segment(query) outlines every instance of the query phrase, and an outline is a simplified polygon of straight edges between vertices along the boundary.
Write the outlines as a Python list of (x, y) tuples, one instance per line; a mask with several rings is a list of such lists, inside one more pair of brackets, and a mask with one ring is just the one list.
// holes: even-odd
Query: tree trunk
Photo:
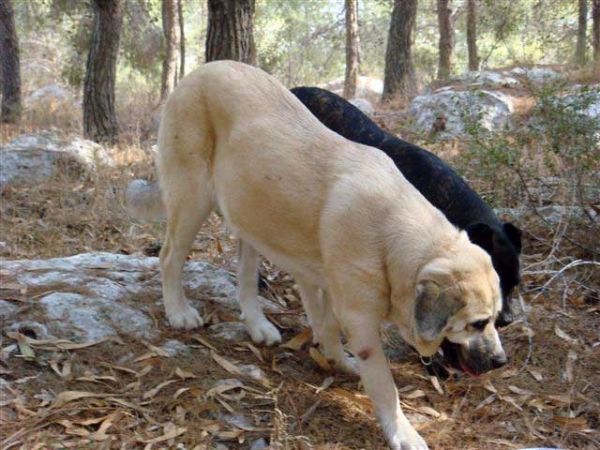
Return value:
[(343, 96), (350, 99), (356, 97), (356, 93), (359, 74), (359, 62), (360, 44), (358, 30), (358, 4), (357, 0), (345, 0), (346, 37), (346, 69)]
[(479, 71), (479, 60), (477, 44), (476, 17), (476, 0), (468, 0), (467, 11), (467, 36), (468, 58), (468, 71)]
[(206, 43), (206, 62), (225, 59), (238, 61), (254, 65), (256, 64), (256, 52), (253, 34), (253, 16), (255, 9), (255, 0), (208, 0), (208, 29)]
[(593, 29), (592, 31), (593, 35), (593, 54), (596, 73), (600, 73), (600, 0), (593, 0), (592, 7)]
[(20, 68), (19, 45), (15, 27), (13, 9), (10, 0), (0, 0), (0, 54), (2, 89), (1, 121), (5, 123), (15, 123), (20, 119), (22, 107), (21, 98), (21, 83)]
[(578, 11), (578, 24), (577, 41), (575, 54), (574, 59), (575, 64), (580, 67), (584, 67), (586, 63), (586, 46), (587, 24), (588, 0), (579, 0)]
[(180, 66), (179, 79), (183, 78), (185, 74), (185, 39), (184, 24), (185, 24), (184, 20), (182, 0), (177, 0), (178, 10), (179, 25), (180, 37), (180, 52), (179, 50), (180, 58)]
[(439, 48), (438, 71), (438, 80), (448, 80), (451, 74), (452, 69), (454, 45), (454, 35), (452, 9), (452, 0), (437, 0), (437, 9), (439, 29)]
[(160, 101), (164, 102), (177, 83), (179, 75), (178, 65), (179, 61), (180, 35), (177, 0), (162, 0), (162, 15), (163, 31), (165, 39), (166, 47), (163, 63), (162, 72)]
[(122, 17), (122, 11), (120, 0), (93, 0), (94, 20), (84, 84), (83, 109), (83, 124), (85, 137), (97, 142), (104, 142), (115, 143), (118, 135), (118, 127), (115, 110), (115, 87), (116, 73)]
[(383, 100), (391, 100), (396, 94), (414, 95), (418, 89), (416, 74), (412, 53), (413, 38), (416, 22), (417, 0), (394, 0), (394, 5), (392, 13), (387, 46), (386, 50), (384, 83)]

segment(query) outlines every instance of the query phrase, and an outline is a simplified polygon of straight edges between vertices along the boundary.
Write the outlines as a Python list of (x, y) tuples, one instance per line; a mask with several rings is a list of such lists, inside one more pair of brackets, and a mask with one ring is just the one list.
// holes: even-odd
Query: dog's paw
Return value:
[(170, 326), (176, 329), (181, 329), (190, 330), (204, 326), (203, 325), (203, 320), (199, 314), (195, 309), (188, 305), (187, 307), (173, 312), (167, 312), (167, 316)]
[(413, 429), (401, 437), (397, 436), (390, 440), (389, 446), (391, 450), (430, 450), (424, 439)]
[(420, 442), (417, 440), (410, 440), (404, 439), (400, 441), (390, 445), (390, 450), (429, 450), (429, 448), (423, 439), (419, 437)]
[(250, 335), (253, 342), (257, 344), (263, 344), (269, 346), (280, 343), (282, 339), (280, 334), (276, 327), (263, 316), (253, 319), (245, 319), (244, 322), (247, 330)]
[(406, 417), (402, 414), (397, 420), (389, 422), (380, 418), (384, 434), (391, 450), (430, 450), (426, 442), (414, 428), (410, 423)]

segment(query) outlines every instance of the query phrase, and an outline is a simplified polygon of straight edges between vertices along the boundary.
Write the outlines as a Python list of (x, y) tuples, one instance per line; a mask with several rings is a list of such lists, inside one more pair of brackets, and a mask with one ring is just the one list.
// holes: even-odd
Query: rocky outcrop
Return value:
[[(99, 252), (44, 260), (30, 260), (2, 261), (3, 294), (15, 290), (13, 297), (20, 291), (27, 292), (27, 297), (36, 298), (25, 313), (19, 312), (18, 302), (0, 301), (0, 315), (3, 324), (15, 332), (24, 327), (31, 330), (40, 338), (56, 337), (77, 341), (91, 341), (124, 334), (130, 334), (150, 340), (156, 331), (149, 310), (162, 308), (161, 277), (158, 258), (133, 255), (123, 255)], [(184, 284), (192, 305), (201, 312), (206, 312), (208, 302), (215, 302), (237, 312), (236, 288), (232, 278), (226, 270), (216, 268), (205, 262), (191, 261), (186, 264), (184, 275)], [(246, 336), (242, 324), (224, 322), (211, 329), (215, 334), (228, 339), (236, 340)], [(261, 298), (266, 311), (280, 311), (280, 306)]]
[(72, 177), (80, 177), (94, 170), (99, 166), (114, 166), (114, 160), (101, 145), (78, 137), (71, 140), (64, 140), (51, 133), (42, 133), (40, 134), (25, 134), (16, 138), (0, 148), (0, 158), (2, 165), (0, 172), (0, 186), (35, 185), (46, 181), (59, 173)]
[(498, 91), (481, 90), (457, 91), (450, 87), (444, 87), (432, 93), (415, 97), (411, 104), (409, 112), (414, 118), (414, 125), (419, 132), (437, 132), (452, 136), (457, 136), (465, 133), (469, 127), (479, 127), (484, 130), (491, 131), (499, 131), (508, 125), (514, 109), (510, 97)]

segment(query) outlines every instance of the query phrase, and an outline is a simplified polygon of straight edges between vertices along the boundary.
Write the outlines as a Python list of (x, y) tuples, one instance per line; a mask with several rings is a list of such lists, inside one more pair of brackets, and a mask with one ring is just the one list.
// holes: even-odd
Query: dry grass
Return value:
[[(153, 312), (155, 327), (160, 333), (156, 345), (175, 338), (188, 346), (189, 354), (169, 357), (130, 335), (76, 350), (4, 333), (1, 347), (5, 349), (21, 339), (21, 347), (0, 363), (0, 374), (4, 380), (0, 402), (0, 432), (3, 449), (97, 448), (102, 449), (158, 448), (213, 449), (220, 441), (227, 449), (245, 448), (260, 436), (270, 441), (272, 449), (385, 449), (368, 401), (357, 380), (336, 373), (328, 387), (323, 384), (331, 376), (310, 357), (307, 343), (295, 351), (284, 347), (256, 349), (249, 341), (233, 343), (215, 338), (209, 331), (181, 332), (166, 328), (163, 311), (155, 306), (157, 298), (137, 298)], [(540, 224), (536, 217), (518, 225), (525, 229), (524, 276), (520, 292), (527, 309), (521, 319), (500, 333), (512, 362), (503, 369), (478, 378), (456, 375), (436, 386), (413, 353), (391, 361), (396, 382), (404, 398), (404, 407), (433, 449), (505, 449), (541, 446), (574, 449), (600, 448), (600, 338), (598, 324), (600, 313), (600, 271), (589, 265), (558, 272), (576, 259), (591, 260), (591, 255), (565, 241), (557, 230)], [(103, 170), (84, 180), (63, 174), (38, 186), (5, 189), (1, 196), (2, 257), (12, 259), (63, 256), (88, 251), (155, 254), (163, 236), (163, 224), (133, 225), (123, 207), (123, 189), (132, 178), (153, 178), (150, 147), (131, 124), (132, 137), (110, 151), (120, 163), (117, 168)], [(206, 260), (229, 271), (235, 269), (236, 243), (214, 214), (199, 233), (190, 258)], [(262, 269), (269, 277), (272, 298), (285, 297), (292, 308), (289, 314), (271, 316), (287, 341), (302, 331), (305, 323), (291, 279), (264, 261)], [(238, 367), (249, 363), (260, 368), (263, 375), (256, 379), (219, 366), (218, 356)], [(238, 312), (208, 304), (209, 324), (234, 320)], [(25, 131), (35, 131), (38, 126), (25, 124), (18, 128), (5, 127), (2, 132), (7, 139)], [(219, 380), (238, 378), (243, 385), (231, 385), (219, 392), (211, 390)], [(461, 153), (457, 143), (440, 145), (439, 151)], [(248, 422), (243, 424), (226, 421), (233, 413), (245, 416)], [(57, 397), (61, 392), (87, 392), (80, 398)], [(485, 191), (488, 182), (473, 178), (474, 185)], [(31, 361), (23, 357), (32, 348), (36, 355)], [(28, 291), (29, 301), (35, 301), (37, 291)]]

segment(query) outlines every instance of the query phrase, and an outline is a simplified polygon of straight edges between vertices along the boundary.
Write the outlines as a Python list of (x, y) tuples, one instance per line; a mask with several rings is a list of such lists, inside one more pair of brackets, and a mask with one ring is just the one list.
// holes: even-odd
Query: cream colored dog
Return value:
[[(281, 341), (279, 331), (267, 320), (257, 301), (257, 251), (290, 272), (297, 281), (306, 313), (324, 353), (345, 371), (357, 367), (366, 391), (372, 400), (387, 441), (393, 450), (427, 449), (427, 445), (404, 416), (380, 338), (380, 325), (383, 321), (396, 323), (403, 338), (425, 356), (433, 355), (445, 338), (456, 345), (462, 364), (477, 373), (502, 365), (506, 359), (493, 322), (501, 304), (498, 278), (488, 255), (448, 222), (403, 176), (383, 152), (348, 141), (324, 127), (302, 104), (275, 79), (257, 68), (224, 60), (207, 64), (184, 78), (166, 102), (159, 133), (158, 171), (167, 220), (167, 234), (161, 257), (166, 314), (172, 327), (189, 329), (203, 325), (201, 317), (187, 302), (182, 289), (182, 266), (197, 232), (215, 205), (222, 211), (225, 222), (242, 241), (238, 273), (240, 307), (247, 330), (255, 342), (270, 345)], [(156, 188), (141, 189), (139, 184), (128, 192), (138, 213), (157, 209), (160, 199)], [(347, 339), (347, 348), (356, 358), (348, 357), (340, 340), (341, 331)]]

